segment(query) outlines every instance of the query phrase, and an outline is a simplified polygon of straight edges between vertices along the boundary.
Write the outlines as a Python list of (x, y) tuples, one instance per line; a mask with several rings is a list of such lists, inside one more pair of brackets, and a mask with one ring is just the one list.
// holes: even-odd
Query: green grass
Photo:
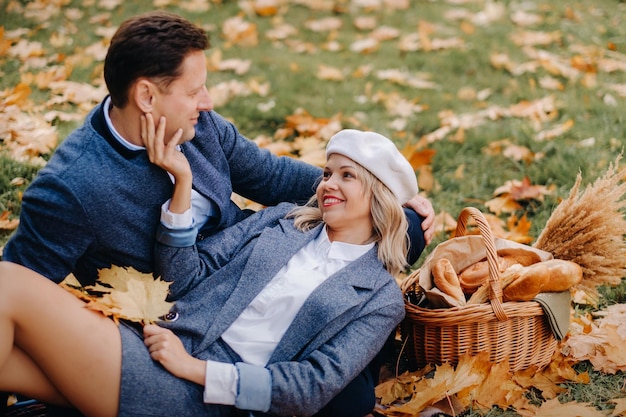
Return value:
[[(441, 126), (440, 111), (472, 115), (489, 106), (505, 107), (554, 95), (558, 111), (551, 120), (535, 125), (527, 118), (512, 117), (486, 121), (483, 125), (465, 131), (462, 143), (445, 138), (428, 146), (436, 152), (431, 166), (438, 185), (427, 193), (437, 212), (445, 211), (456, 217), (463, 206), (472, 205), (486, 212), (484, 202), (492, 198), (494, 190), (509, 180), (527, 178), (534, 184), (556, 187), (554, 194), (525, 206), (524, 214), (532, 221), (531, 236), (538, 236), (558, 201), (566, 196), (580, 171), (584, 186), (602, 174), (624, 148), (625, 98), (608, 88), (612, 84), (626, 84), (626, 71), (597, 71), (595, 84), (584, 85), (580, 79), (570, 80), (541, 68), (515, 76), (490, 64), (491, 53), (505, 53), (516, 63), (531, 61), (523, 48), (513, 42), (511, 35), (521, 30), (559, 32), (561, 41), (535, 47), (556, 56), (566, 64), (579, 57), (594, 67), (600, 57), (626, 56), (626, 3), (617, 0), (496, 2), (472, 1), (460, 5), (443, 1), (413, 0), (408, 11), (385, 7), (369, 10), (358, 7), (358, 2), (338, 0), (336, 11), (316, 10), (286, 0), (286, 14), (276, 17), (245, 16), (246, 20), (258, 26), (259, 44), (254, 47), (228, 46), (220, 31), (223, 21), (240, 13), (236, 0), (208, 1), (211, 10), (200, 13), (187, 10), (185, 1), (171, 1), (169, 8), (210, 29), (212, 48), (208, 53), (221, 49), (224, 58), (251, 59), (252, 65), (249, 73), (210, 72), (208, 86), (230, 80), (267, 82), (271, 85), (269, 96), (237, 97), (215, 110), (234, 121), (243, 133), (252, 138), (262, 134), (271, 135), (285, 124), (285, 118), (301, 108), (320, 119), (342, 114), (345, 127), (352, 127), (357, 119), (360, 127), (375, 130), (392, 137), (400, 145), (415, 143)], [(102, 40), (95, 30), (99, 27), (115, 26), (133, 14), (153, 9), (153, 1), (122, 2), (110, 11), (99, 6), (99, 1), (72, 1), (59, 9), (50, 2), (0, 1), (0, 27), (4, 27), (4, 35), (25, 29), (21, 39), (41, 43), (48, 62), (38, 66), (0, 52), (0, 91), (10, 91), (22, 78), (83, 55), (86, 48)], [(464, 40), (464, 47), (429, 51), (399, 51), (397, 40), (384, 41), (376, 52), (363, 54), (350, 51), (350, 44), (368, 34), (352, 25), (355, 16), (374, 16), (378, 26), (395, 27), (404, 36), (415, 33), (424, 21), (434, 26), (430, 39), (459, 37)], [(0, 208), (12, 217), (19, 216), (21, 192), (36, 174), (37, 168), (0, 154)], [(564, 400), (591, 401), (600, 408), (610, 407), (605, 400), (623, 395), (623, 375), (604, 375), (590, 371), (593, 383), (587, 386), (569, 385)], [(393, 94), (427, 106), (425, 111), (406, 117), (406, 128), (398, 133), (388, 125), (392, 118), (382, 103), (373, 102), (372, 96)], [(505, 139), (545, 156), (531, 163), (517, 162), (500, 155), (488, 155), (483, 151), (490, 143)], [(280, 19), (299, 30), (292, 40), (307, 42), (315, 48), (314, 53), (297, 53), (283, 42), (273, 43), (263, 35)], [(436, 83), (435, 89), (418, 89), (378, 79), (376, 71), (395, 68)], [(461, 10), (471, 13), (486, 12), (489, 4), (501, 6), (505, 14), (485, 25), (467, 19), (449, 20), (446, 13)], [(86, 83), (98, 83), (101, 62), (77, 60), (69, 80)], [(50, 110), (79, 111), (68, 104), (46, 107), (50, 92), (31, 85), (34, 107), (27, 111), (43, 113)], [(343, 21), (342, 29), (333, 35), (309, 31), (304, 25), (310, 20), (336, 16)], [(535, 141), (537, 130), (547, 129), (569, 120), (575, 121), (571, 130), (553, 140)], [(542, 18), (542, 22), (526, 27), (515, 26), (510, 17), (521, 8)], [(601, 306), (626, 301), (626, 290), (622, 287), (602, 289)], [(347, 76), (340, 82), (317, 79), (319, 64), (340, 68)], [(458, 92), (467, 86), (479, 91), (490, 89), (491, 93), (484, 101), (460, 99)], [(541, 78), (550, 75), (565, 85), (562, 90), (547, 90), (540, 87)], [(77, 124), (53, 121), (62, 140)], [(321, 46), (333, 37), (344, 49), (332, 53)], [(79, 20), (69, 20), (64, 13), (76, 8), (85, 13)], [(48, 7), (28, 18), (26, 9), (40, 4)], [(361, 66), (370, 66), (371, 72), (358, 78), (352, 74)], [(273, 100), (275, 107), (261, 112), (258, 105)], [(514, 415), (501, 410), (492, 410), (487, 416)], [(68, 42), (54, 45), (50, 42), (61, 34)], [(5, 243), (11, 232), (0, 233), (0, 246)], [(589, 46), (597, 49), (592, 55), (580, 52)], [(465, 168), (461, 177), (454, 175), (460, 164)], [(93, 24), (90, 19), (104, 14), (109, 15)], [(431, 247), (448, 237), (439, 234)], [(583, 146), (583, 141), (593, 138), (592, 146)], [(14, 185), (13, 178), (25, 178), (19, 185)], [(7, 138), (0, 136), (0, 149)], [(588, 370), (588, 364), (580, 364), (581, 370)], [(54, 13), (43, 19), (49, 9)], [(469, 410), (468, 416), (479, 415)]]
[[(0, 153), (0, 213), (13, 213), (14, 216), (18, 216), (20, 212), (20, 202), (21, 194), (37, 173), (40, 167), (34, 165), (21, 163), (16, 161), (6, 154)], [(3, 242), (10, 236), (11, 232), (4, 230), (0, 230), (0, 238)]]

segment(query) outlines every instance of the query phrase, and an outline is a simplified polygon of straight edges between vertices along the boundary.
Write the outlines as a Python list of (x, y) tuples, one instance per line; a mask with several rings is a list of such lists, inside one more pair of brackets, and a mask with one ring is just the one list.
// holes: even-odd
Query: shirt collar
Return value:
[(139, 146), (131, 143), (120, 135), (115, 128), (110, 118), (109, 112), (111, 107), (111, 100), (110, 96), (107, 96), (103, 104), (104, 108), (104, 115), (107, 126), (111, 132), (113, 136), (121, 145), (130, 150), (136, 151), (137, 150), (144, 150), (146, 147)]
[(362, 245), (351, 244), (337, 241), (331, 242), (328, 237), (326, 227), (322, 227), (320, 232), (316, 240), (315, 246), (317, 251), (325, 256), (329, 259), (334, 259), (348, 261), (353, 261), (360, 257), (369, 251), (376, 244), (373, 242), (368, 244)]

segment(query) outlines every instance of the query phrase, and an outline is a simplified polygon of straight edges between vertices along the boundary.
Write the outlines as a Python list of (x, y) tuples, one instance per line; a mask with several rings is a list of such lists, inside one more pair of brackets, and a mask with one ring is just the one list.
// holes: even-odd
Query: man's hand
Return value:
[(174, 178), (174, 190), (168, 208), (172, 213), (185, 213), (191, 206), (191, 193), (193, 177), (190, 165), (184, 154), (179, 150), (177, 146), (183, 133), (182, 129), (178, 129), (166, 144), (164, 139), (166, 120), (163, 116), (160, 118), (158, 126), (155, 127), (153, 117), (149, 112), (141, 116), (141, 136), (150, 162), (160, 167), (170, 173)]
[(405, 206), (410, 208), (417, 212), (421, 216), (423, 217), (422, 226), (424, 234), (424, 238), (427, 244), (430, 243), (435, 233), (435, 212), (431, 202), (426, 198), (418, 194), (406, 203)]
[(177, 179), (184, 176), (191, 176), (191, 170), (187, 159), (177, 147), (183, 132), (182, 129), (178, 129), (166, 145), (164, 135), (167, 120), (162, 116), (156, 126), (152, 114), (148, 113), (141, 116), (141, 137), (147, 152), (150, 161), (170, 173)]

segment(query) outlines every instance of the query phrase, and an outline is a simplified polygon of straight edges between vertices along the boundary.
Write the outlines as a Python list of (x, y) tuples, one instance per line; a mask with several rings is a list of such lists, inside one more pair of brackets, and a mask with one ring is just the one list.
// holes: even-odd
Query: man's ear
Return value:
[(152, 112), (155, 95), (155, 85), (147, 79), (139, 79), (135, 84), (133, 91), (133, 98), (140, 110), (144, 113), (148, 113)]

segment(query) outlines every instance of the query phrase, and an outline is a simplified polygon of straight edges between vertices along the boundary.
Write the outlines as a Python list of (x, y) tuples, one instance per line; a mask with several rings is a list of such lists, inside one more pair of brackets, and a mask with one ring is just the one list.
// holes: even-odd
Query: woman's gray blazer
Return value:
[[(404, 316), (404, 305), (401, 291), (392, 276), (384, 269), (373, 249), (329, 278), (312, 293), (281, 340), (266, 366), (271, 376), (271, 415), (306, 416), (314, 414), (358, 375), (380, 350), (388, 336)], [(261, 290), (298, 250), (317, 235), (321, 226), (305, 233), (295, 230), (292, 220), (282, 219), (292, 205), (282, 204), (277, 207), (265, 209), (232, 227), (193, 246), (179, 248), (157, 244), (158, 269), (166, 280), (172, 280), (172, 298), (177, 300), (173, 310), (178, 316), (177, 320), (162, 324), (178, 333), (188, 351), (198, 358), (231, 361), (221, 354), (219, 341), (222, 334)], [(140, 336), (129, 327), (121, 326), (124, 349), (120, 416), (208, 416), (240, 415), (234, 407), (207, 405), (202, 402), (203, 387), (173, 377), (151, 360)]]

